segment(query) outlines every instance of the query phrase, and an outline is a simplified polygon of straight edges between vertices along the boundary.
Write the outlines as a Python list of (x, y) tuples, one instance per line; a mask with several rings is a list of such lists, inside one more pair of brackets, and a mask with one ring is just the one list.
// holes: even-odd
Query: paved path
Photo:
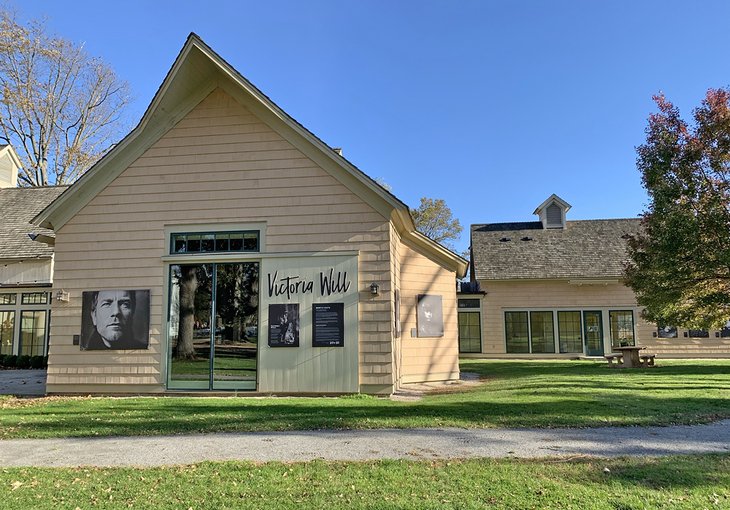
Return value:
[(45, 395), (46, 375), (46, 370), (34, 369), (22, 370), (0, 370), (0, 395), (6, 394), (24, 396), (38, 396)]
[(226, 433), (195, 435), (0, 441), (0, 466), (150, 466), (194, 463), (206, 460), (302, 461), (316, 459), (339, 460), (365, 460), (391, 458), (424, 459), (482, 457), (539, 457), (581, 455), (596, 456), (656, 456), (677, 454), (730, 453), (730, 419), (708, 425), (691, 426), (576, 429), (436, 429), (278, 432), (270, 433)]

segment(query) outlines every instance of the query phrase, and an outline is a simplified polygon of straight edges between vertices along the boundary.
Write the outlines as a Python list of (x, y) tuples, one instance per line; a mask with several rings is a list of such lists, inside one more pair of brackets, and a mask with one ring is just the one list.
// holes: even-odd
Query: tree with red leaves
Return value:
[(692, 125), (681, 119), (678, 109), (661, 94), (655, 98), (659, 111), (649, 117), (646, 142), (638, 148), (637, 165), (650, 200), (648, 208), (643, 215), (643, 231), (629, 239), (629, 260), (625, 268), (626, 282), (634, 291), (647, 319), (660, 324), (702, 329), (720, 328), (730, 320), (730, 89), (710, 89), (699, 107), (694, 110)]

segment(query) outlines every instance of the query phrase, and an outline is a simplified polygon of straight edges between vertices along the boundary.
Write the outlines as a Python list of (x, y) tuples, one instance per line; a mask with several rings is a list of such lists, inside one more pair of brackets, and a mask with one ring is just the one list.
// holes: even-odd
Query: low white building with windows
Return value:
[(47, 243), (52, 243), (54, 234), (50, 230), (31, 225), (30, 220), (60, 195), (67, 187), (17, 187), (17, 173), (21, 163), (10, 145), (0, 146), (0, 209), (2, 216), (0, 223), (0, 355), (16, 355), (43, 356), (47, 355), (50, 321), (51, 294), (53, 267), (53, 247)]
[(715, 331), (684, 330), (668, 325), (657, 326), (643, 320), (633, 292), (623, 282), (623, 265), (626, 258), (626, 237), (640, 230), (640, 218), (567, 221), (566, 216), (572, 206), (554, 194), (534, 209), (539, 221), (506, 223), (476, 224), (471, 226), (471, 283), (463, 286), (458, 297), (460, 349), (461, 356), (511, 358), (542, 358), (604, 356), (620, 345), (640, 345), (663, 357), (730, 357), (730, 329)]

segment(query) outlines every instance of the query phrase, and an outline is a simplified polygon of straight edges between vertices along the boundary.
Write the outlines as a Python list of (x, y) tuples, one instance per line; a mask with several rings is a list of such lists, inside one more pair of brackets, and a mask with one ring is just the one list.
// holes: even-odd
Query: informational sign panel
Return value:
[(299, 347), (299, 304), (270, 304), (268, 308), (269, 312), (269, 319), (268, 323), (269, 327), (268, 342), (269, 346), (274, 347)]
[(312, 305), (313, 318), (312, 323), (313, 328), (312, 341), (313, 347), (344, 347), (344, 303), (321, 303)]

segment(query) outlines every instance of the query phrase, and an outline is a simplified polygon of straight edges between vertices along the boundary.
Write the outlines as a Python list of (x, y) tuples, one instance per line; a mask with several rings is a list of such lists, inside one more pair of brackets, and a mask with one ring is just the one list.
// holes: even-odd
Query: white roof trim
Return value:
[[(267, 111), (308, 142), (316, 151), (319, 160), (329, 160), (328, 166), (340, 167), (353, 186), (353, 180), (369, 192), (368, 201), (374, 198), (380, 204), (371, 204), (382, 212), (391, 211), (385, 217), (395, 221), (396, 227), (410, 237), (442, 264), (460, 273), (466, 261), (435, 242), (416, 232), (408, 206), (323, 142), (286, 113), (207, 45), (196, 34), (191, 33), (137, 126), (118, 144), (92, 167), (74, 184), (32, 220), (34, 224), (55, 230), (63, 226), (99, 192), (211, 91), (218, 86), (223, 86), (220, 75), (216, 80), (215, 71), (237, 85)], [(359, 194), (358, 190), (350, 188), (354, 193)], [(212, 69), (205, 69), (212, 64)]]
[(566, 213), (572, 206), (564, 200), (557, 195), (553, 194), (549, 197), (538, 206), (532, 214), (539, 215), (541, 210), (542, 210), (548, 206), (553, 202), (557, 203)]

